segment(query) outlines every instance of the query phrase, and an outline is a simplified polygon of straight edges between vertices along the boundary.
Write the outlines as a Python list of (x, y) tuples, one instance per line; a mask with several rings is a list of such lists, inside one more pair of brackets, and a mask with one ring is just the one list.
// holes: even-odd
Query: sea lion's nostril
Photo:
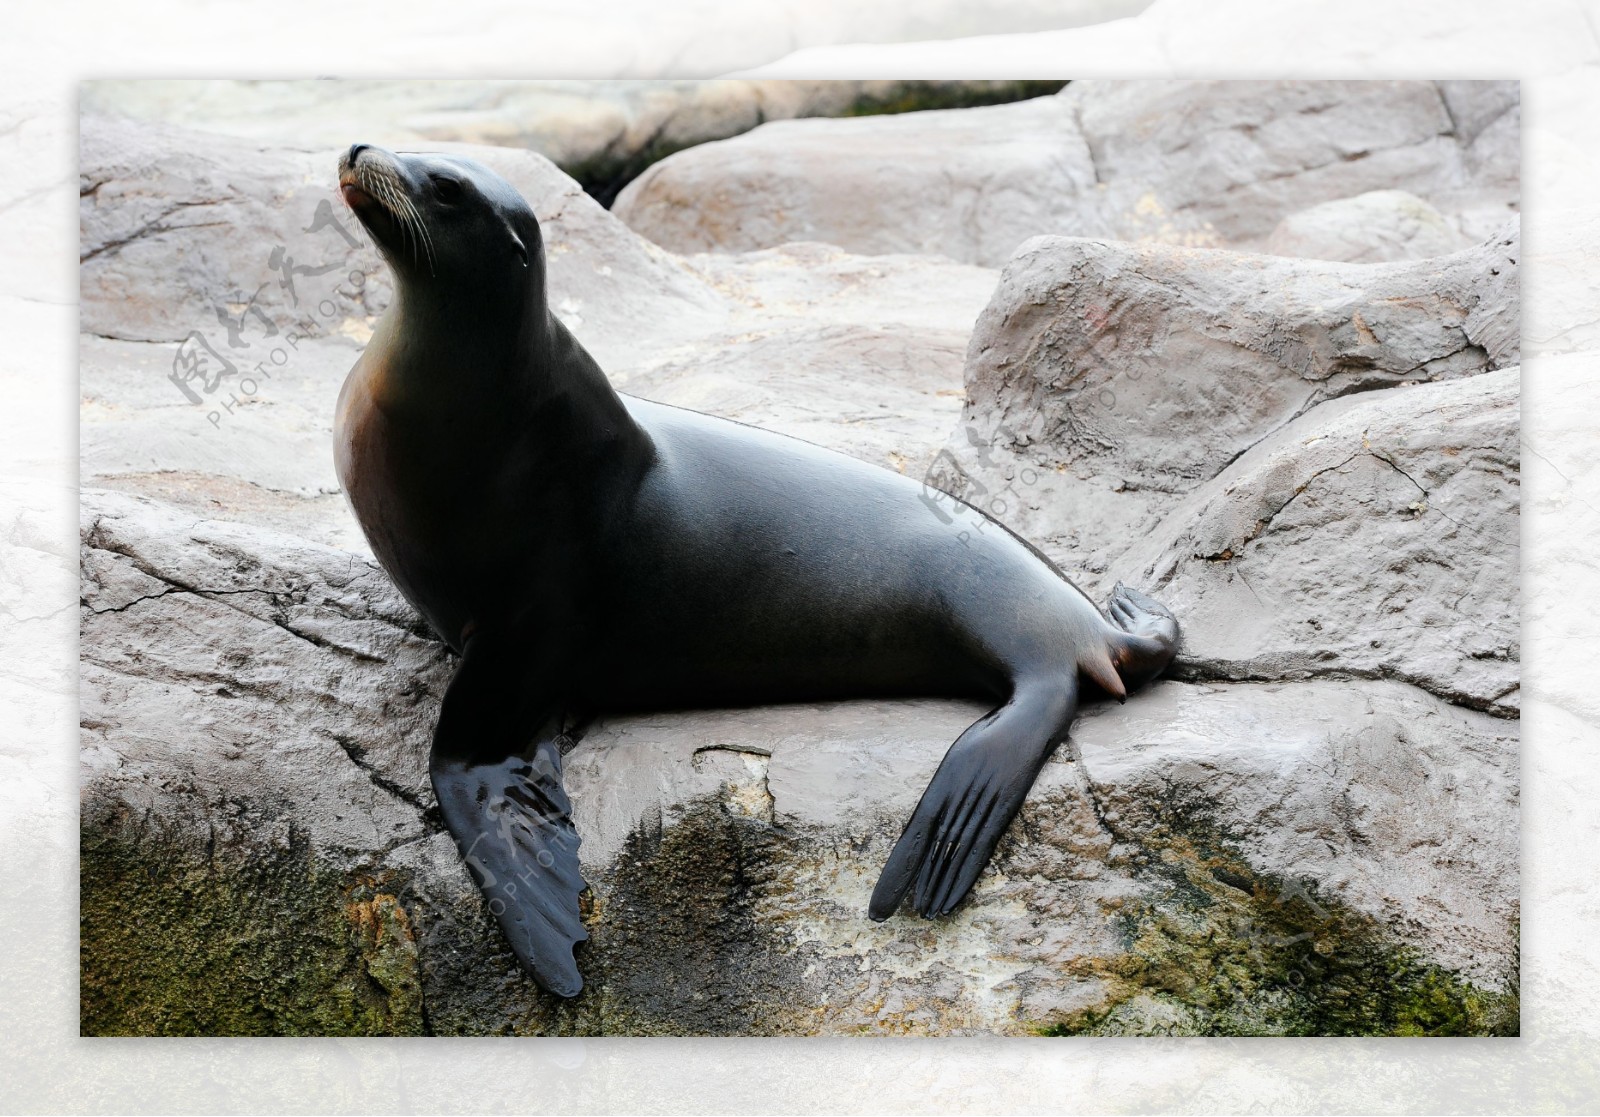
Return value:
[(351, 145), (347, 155), (348, 163), (353, 166), (361, 152), (367, 149), (370, 145), (362, 143), (356, 143)]

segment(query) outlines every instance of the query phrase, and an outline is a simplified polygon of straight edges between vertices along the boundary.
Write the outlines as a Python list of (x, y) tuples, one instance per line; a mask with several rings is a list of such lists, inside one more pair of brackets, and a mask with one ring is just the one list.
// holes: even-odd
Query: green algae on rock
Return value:
[(182, 833), (174, 826), (115, 807), (86, 805), (80, 837), (80, 1030), (83, 1035), (401, 1035), (424, 1032), (416, 948), (409, 918), (385, 882), (348, 877), (319, 863), (304, 835), (291, 830), (281, 845), (260, 845), (236, 835)]
[(1400, 1036), (1518, 1036), (1519, 976), (1514, 967), (1498, 989), (1485, 988), (1422, 958), (1377, 921), (1324, 894), (1315, 881), (1255, 872), (1223, 831), (1190, 818), (1184, 830), (1164, 829), (1141, 840), (1139, 852), (1131, 855), (1137, 873), (1159, 883), (1150, 897), (1117, 914), (1126, 949), (1120, 956), (1087, 964), (1113, 991), (1102, 1004), (1041, 1026), (1044, 1035)]

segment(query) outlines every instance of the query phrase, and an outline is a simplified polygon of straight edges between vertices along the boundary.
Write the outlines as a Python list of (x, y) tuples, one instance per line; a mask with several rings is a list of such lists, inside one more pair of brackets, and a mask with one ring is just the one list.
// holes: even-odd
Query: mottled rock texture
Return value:
[[(1371, 392), (1379, 402), (1404, 399), (1386, 389), (1473, 376), (1518, 362), (1519, 234), (1514, 223), (1483, 244), (1447, 257), (1380, 265), (1351, 265), (1112, 241), (1044, 237), (1026, 243), (1009, 264), (969, 343), (963, 419), (929, 474), (933, 484), (968, 500), (1039, 543), (1057, 560), (1094, 582), (1124, 553), (1131, 537), (1147, 538), (1179, 501), (1241, 461), (1241, 456), (1333, 400)], [(1504, 414), (1505, 437), (1515, 443), (1515, 409)]]
[[(782, 430), (919, 477), (935, 505), (955, 490), (1042, 546), (1098, 598), (1119, 578), (1164, 598), (1184, 621), (1184, 647), (1172, 675), (1123, 705), (1090, 705), (1046, 769), (969, 902), (943, 922), (864, 917), (876, 873), (947, 745), (983, 709), (940, 698), (608, 717), (578, 728), (566, 762), (586, 879), (585, 993), (571, 1002), (544, 995), (518, 968), (438, 818), (426, 773), (427, 744), (454, 662), (371, 560), (332, 480), (332, 399), (390, 292), (369, 245), (317, 219), (337, 155), (87, 117), (82, 130), (82, 1029), (89, 1034), (1506, 1034), (1518, 1031), (1518, 246), (1514, 227), (1450, 255), (1378, 265), (1323, 262), (1107, 239), (1145, 234), (1112, 221), (1084, 240), (1031, 216), (969, 256), (1006, 271), (953, 262), (937, 240), (988, 228), (970, 217), (864, 254), (813, 242), (678, 257), (631, 231), (538, 155), (460, 147), (514, 181), (543, 221), (553, 306), (625, 390)], [(1027, 164), (1041, 140), (996, 144), (995, 113), (1057, 115), (1088, 148), (1087, 192), (1115, 201), (1097, 166), (1175, 191), (1160, 204), (1217, 227), (1232, 201), (1203, 202), (1206, 145), (1285, 171), (1232, 190), (1259, 210), (1240, 242), (1255, 249), (1287, 215), (1370, 190), (1406, 189), (1438, 208), (1461, 236), (1471, 224), (1443, 188), (1515, 190), (1515, 166), (1492, 154), (1514, 126), (1515, 86), (1386, 82), (1317, 111), (1331, 83), (1299, 83), (1272, 116), (1252, 90), (1188, 83), (1129, 89), (1087, 83), (1072, 97), (946, 114), (973, 150), (1015, 159), (1003, 214), (1048, 212), (1072, 160)], [(770, 189), (817, 196), (858, 174), (857, 207), (892, 229), (896, 215), (858, 188), (879, 171), (853, 139), (868, 121), (826, 121), (840, 144), (827, 164), (785, 163)], [(168, 375), (198, 330), (233, 370), (186, 381), (196, 403)], [(1370, 133), (1388, 137), (1361, 158), (1317, 161)]]

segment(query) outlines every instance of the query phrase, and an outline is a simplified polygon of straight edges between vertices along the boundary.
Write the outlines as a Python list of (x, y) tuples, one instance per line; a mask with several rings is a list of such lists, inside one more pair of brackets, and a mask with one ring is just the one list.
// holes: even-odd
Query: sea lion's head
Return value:
[(499, 175), (472, 160), (444, 154), (398, 153), (366, 144), (353, 144), (339, 159), (340, 194), (374, 240), (402, 287), (461, 291), (485, 288), (532, 290), (543, 276), (539, 225), (527, 201)]

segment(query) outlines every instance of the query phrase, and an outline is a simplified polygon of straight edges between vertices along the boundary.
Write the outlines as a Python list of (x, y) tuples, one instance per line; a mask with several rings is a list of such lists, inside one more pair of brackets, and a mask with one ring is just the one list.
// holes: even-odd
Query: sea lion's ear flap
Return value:
[(507, 223), (506, 228), (510, 238), (513, 249), (521, 260), (524, 267), (528, 267), (528, 253), (525, 245), (514, 229)]

